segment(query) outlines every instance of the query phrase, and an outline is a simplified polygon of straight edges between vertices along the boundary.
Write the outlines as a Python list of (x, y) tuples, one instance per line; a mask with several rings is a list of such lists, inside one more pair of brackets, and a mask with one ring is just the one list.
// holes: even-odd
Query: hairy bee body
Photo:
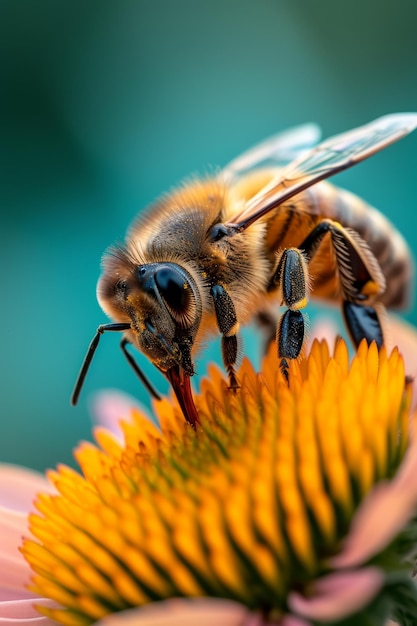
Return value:
[[(274, 256), (268, 255), (265, 249), (266, 224), (258, 222), (245, 232), (228, 240), (211, 241), (210, 230), (216, 223), (223, 223), (231, 212), (235, 201), (230, 190), (219, 178), (192, 181), (165, 196), (137, 218), (128, 231), (125, 246), (112, 249), (103, 261), (103, 277), (98, 286), (98, 301), (111, 318), (122, 321), (121, 312), (115, 304), (113, 287), (115, 274), (125, 277), (134, 275), (137, 265), (165, 263), (174, 263), (184, 268), (192, 277), (196, 286), (196, 291), (201, 299), (201, 319), (193, 345), (193, 352), (197, 351), (203, 341), (217, 330), (213, 301), (209, 294), (212, 284), (222, 283), (232, 293), (238, 319), (241, 324), (248, 323), (259, 305), (259, 298), (265, 294), (269, 278), (274, 262)], [(139, 324), (133, 331), (140, 333), (143, 328)], [(144, 303), (140, 302), (140, 310), (143, 317)], [(157, 366), (164, 369), (163, 359)], [(135, 295), (140, 299), (143, 293)]]
[[(357, 233), (364, 239), (378, 262), (387, 285), (374, 299), (391, 308), (404, 308), (408, 303), (411, 289), (412, 263), (410, 251), (403, 237), (381, 213), (350, 192), (326, 182), (321, 182), (295, 196), (236, 236), (213, 241), (209, 231), (214, 224), (227, 222), (236, 209), (259, 191), (277, 174), (277, 170), (255, 172), (235, 185), (228, 185), (219, 178), (195, 180), (166, 195), (135, 220), (128, 232), (125, 247), (115, 248), (104, 258), (102, 279), (98, 287), (98, 299), (103, 309), (114, 319), (130, 322), (135, 310), (139, 310), (142, 319), (146, 310), (141, 293), (130, 295), (132, 313), (124, 314), (125, 301), (121, 309), (114, 304), (114, 276), (133, 277), (137, 266), (171, 262), (181, 266), (192, 276), (201, 299), (201, 318), (191, 351), (195, 354), (207, 337), (218, 332), (213, 301), (210, 295), (211, 285), (219, 283), (226, 286), (233, 300), (237, 318), (242, 325), (249, 323), (265, 307), (278, 303), (279, 291), (269, 289), (270, 280), (277, 266), (281, 250), (297, 247), (322, 219), (328, 218)], [(309, 266), (312, 297), (333, 301), (341, 300), (342, 294), (335, 255), (330, 241), (324, 241)], [(139, 317), (130, 334), (129, 339), (134, 344), (144, 331)], [(157, 363), (162, 370), (166, 367), (163, 359)]]
[[(163, 197), (133, 222), (123, 244), (110, 248), (103, 258), (103, 270), (97, 289), (98, 302), (114, 322), (99, 326), (85, 358), (73, 394), (75, 404), (101, 334), (105, 331), (123, 331), (121, 346), (127, 359), (150, 392), (157, 396), (126, 348), (126, 343), (135, 345), (170, 381), (187, 421), (195, 426), (199, 420), (190, 385), (196, 353), (209, 334), (220, 333), (223, 362), (228, 374), (230, 388), (236, 390), (239, 386), (235, 371), (239, 356), (239, 327), (256, 319), (269, 326), (269, 338), (276, 339), (280, 369), (288, 382), (290, 361), (298, 358), (304, 347), (306, 324), (304, 311), (310, 297), (340, 304), (351, 339), (357, 347), (363, 339), (381, 346), (386, 342), (386, 307), (394, 309), (405, 307), (409, 300), (413, 270), (410, 251), (401, 235), (379, 212), (351, 193), (327, 183), (325, 179), (365, 159), (411, 132), (417, 127), (417, 113), (389, 115), (311, 147), (317, 138), (317, 127), (302, 127), (271, 138), (238, 157), (215, 177), (191, 180)], [(310, 149), (288, 159), (306, 139)], [(270, 308), (279, 306), (283, 308), (278, 324)]]

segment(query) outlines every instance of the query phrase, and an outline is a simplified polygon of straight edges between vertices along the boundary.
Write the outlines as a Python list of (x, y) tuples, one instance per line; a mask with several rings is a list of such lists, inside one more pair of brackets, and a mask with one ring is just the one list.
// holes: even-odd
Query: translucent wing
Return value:
[(222, 170), (221, 175), (222, 179), (227, 181), (241, 176), (249, 171), (258, 167), (269, 166), (283, 166), (296, 159), (303, 153), (312, 148), (317, 144), (321, 137), (321, 133), (319, 127), (315, 124), (311, 123), (292, 128), (277, 134), (256, 145), (233, 160)]
[(246, 203), (244, 209), (237, 214), (229, 224), (234, 226), (237, 232), (244, 230), (254, 222), (293, 196), (317, 182), (346, 169), (367, 158), (410, 133), (417, 127), (417, 113), (400, 113), (385, 116), (359, 128), (335, 136), (323, 142), (291, 163), (258, 193)]

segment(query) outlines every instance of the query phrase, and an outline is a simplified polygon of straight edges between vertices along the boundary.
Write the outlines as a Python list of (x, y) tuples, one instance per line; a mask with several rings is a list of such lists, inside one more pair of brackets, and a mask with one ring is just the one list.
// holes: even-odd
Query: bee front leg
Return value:
[(211, 288), (210, 293), (213, 299), (217, 323), (219, 330), (222, 335), (222, 352), (223, 362), (229, 377), (229, 388), (236, 391), (239, 387), (235, 372), (235, 367), (238, 356), (238, 336), (239, 326), (234, 305), (232, 300), (225, 288), (221, 285), (215, 285)]
[(300, 309), (304, 308), (308, 301), (308, 269), (306, 260), (302, 252), (296, 248), (290, 248), (283, 251), (271, 284), (272, 288), (280, 288), (282, 295), (282, 305), (286, 306), (287, 310), (281, 317), (277, 330), (278, 355), (280, 359), (280, 367), (288, 382), (288, 375), (289, 361), (298, 358), (303, 348), (305, 337), (305, 321), (304, 316)]

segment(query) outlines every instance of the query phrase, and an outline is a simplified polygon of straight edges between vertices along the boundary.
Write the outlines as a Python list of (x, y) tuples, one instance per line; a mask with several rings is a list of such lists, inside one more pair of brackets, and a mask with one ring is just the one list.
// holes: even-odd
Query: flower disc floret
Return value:
[[(339, 341), (331, 357), (326, 343), (315, 342), (307, 359), (291, 365), (288, 385), (278, 370), (276, 356), (271, 351), (258, 374), (246, 359), (239, 372), (240, 392), (229, 392), (219, 369), (212, 366), (196, 401), (201, 423), (196, 431), (188, 425), (171, 399), (154, 404), (160, 427), (135, 410), (129, 422), (122, 422), (123, 444), (102, 428), (95, 431), (97, 445), (83, 443), (75, 452), (82, 474), (63, 466), (48, 474), (58, 494), (38, 496), (37, 514), (31, 516), (31, 529), (37, 541), (26, 541), (23, 550), (34, 571), (32, 590), (58, 602), (63, 609), (43, 610), (62, 624), (88, 624), (110, 613), (173, 597), (207, 596), (234, 600), (275, 620), (288, 611), (288, 599), (293, 590), (308, 590), (310, 584), (332, 571), (331, 561), (340, 550), (358, 508), (377, 483), (393, 478), (409, 446), (409, 400), (403, 363), (396, 349), (389, 355), (363, 343), (350, 366), (345, 342)], [(373, 561), (384, 558), (380, 553)]]

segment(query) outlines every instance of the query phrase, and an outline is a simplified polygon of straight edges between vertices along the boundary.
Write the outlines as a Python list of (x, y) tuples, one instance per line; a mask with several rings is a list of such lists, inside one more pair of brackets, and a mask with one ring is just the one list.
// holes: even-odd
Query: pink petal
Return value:
[(396, 476), (390, 481), (377, 484), (365, 499), (356, 513), (340, 553), (331, 559), (330, 563), (332, 567), (339, 568), (354, 567), (364, 563), (388, 545), (393, 538), (400, 532), (417, 512), (417, 439), (415, 439), (410, 447)]
[(312, 620), (325, 621), (336, 621), (353, 614), (367, 606), (379, 591), (384, 583), (383, 572), (374, 566), (350, 572), (337, 572), (317, 580), (313, 585), (311, 595), (307, 598), (297, 592), (290, 592), (288, 599), (288, 604), (291, 611)]
[(32, 470), (17, 466), (5, 464), (0, 464), (0, 508), (7, 509), (26, 514), (33, 509), (33, 501), (37, 493), (44, 491), (50, 492), (52, 488), (50, 484), (44, 476)]
[[(281, 618), (278, 623), (277, 621), (271, 622), (266, 622), (261, 613), (257, 612), (258, 613), (248, 613), (247, 617), (245, 617), (244, 621), (241, 626), (312, 626), (311, 622), (308, 622), (301, 618), (297, 616), (291, 615), (286, 615)], [(219, 626), (223, 626), (220, 623)]]
[[(28, 597), (24, 586), (29, 582), (30, 574), (30, 568), (23, 556), (17, 549), (16, 544), (14, 548), (16, 555), (8, 555), (0, 554), (0, 600), (13, 599)], [(13, 550), (10, 547), (10, 552)]]
[(44, 603), (49, 601), (36, 597), (25, 589), (30, 577), (30, 568), (18, 548), (22, 544), (22, 536), (29, 536), (28, 523), (28, 516), (29, 510), (33, 509), (33, 502), (37, 493), (41, 491), (51, 492), (53, 489), (45, 477), (31, 470), (11, 465), (0, 464), (0, 624), (19, 624), (35, 620), (35, 624), (53, 624), (41, 616), (32, 606), (34, 601)]
[(134, 397), (116, 390), (106, 390), (95, 393), (90, 401), (90, 411), (94, 421), (97, 425), (102, 426), (114, 434), (119, 441), (123, 441), (123, 435), (120, 426), (120, 421), (131, 422), (132, 418), (132, 410), (137, 409), (143, 414), (149, 417), (150, 422), (154, 420), (149, 416), (145, 407), (138, 402)]
[[(308, 622), (298, 617), (290, 615), (285, 615), (279, 623), (279, 625), (274, 625), (277, 626), (312, 626), (311, 622)], [(273, 626), (273, 624), (270, 625)]]
[(43, 616), (35, 609), (34, 604), (52, 607), (57, 606), (52, 601), (33, 597), (29, 599), (14, 601), (0, 602), (0, 626), (29, 626), (33, 624), (36, 626), (56, 626), (56, 622), (48, 618)]
[[(98, 622), (96, 626), (212, 626), (217, 624), (221, 626), (249, 626), (250, 622), (246, 620), (252, 617), (245, 607), (235, 602), (218, 599), (203, 599), (174, 599), (151, 604), (141, 608), (110, 615)], [(258, 621), (255, 626), (261, 626)]]
[(336, 337), (341, 334), (336, 323), (334, 318), (328, 316), (323, 312), (321, 311), (319, 316), (313, 323), (309, 332), (308, 339), (308, 348), (307, 352), (309, 352), (314, 339), (324, 340), (325, 339), (331, 351), (335, 343)]
[(21, 545), (23, 536), (29, 536), (28, 523), (27, 514), (20, 513), (0, 508), (0, 590), (3, 600), (9, 593), (23, 593), (24, 587), (28, 582), (30, 574), (30, 568), (18, 548)]
[(36, 495), (40, 490), (51, 491), (51, 487), (45, 477), (31, 470), (12, 465), (0, 464), (0, 591), (2, 599), (29, 596), (23, 586), (29, 581), (30, 570), (29, 566), (18, 549), (22, 542), (22, 536), (29, 536), (28, 523), (28, 511), (33, 508), (33, 501)]

